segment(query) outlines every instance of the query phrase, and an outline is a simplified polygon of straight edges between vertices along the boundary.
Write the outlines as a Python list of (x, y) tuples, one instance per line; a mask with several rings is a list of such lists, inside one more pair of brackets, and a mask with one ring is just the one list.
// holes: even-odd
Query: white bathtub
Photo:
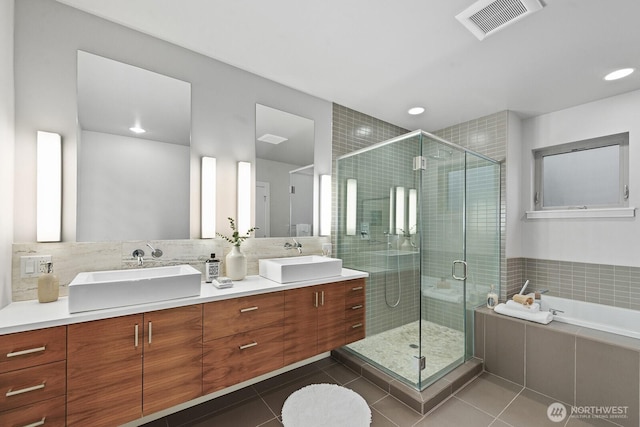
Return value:
[(541, 301), (542, 303), (541, 310), (547, 311), (551, 309), (559, 310), (553, 320), (561, 322), (608, 332), (630, 337), (640, 339), (640, 311), (568, 299), (545, 295), (542, 295)]

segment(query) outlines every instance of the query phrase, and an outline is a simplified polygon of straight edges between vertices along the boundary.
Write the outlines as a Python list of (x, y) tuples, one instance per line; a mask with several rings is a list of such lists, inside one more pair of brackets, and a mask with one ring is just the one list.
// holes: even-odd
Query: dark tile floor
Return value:
[(366, 379), (332, 358), (326, 358), (210, 401), (144, 425), (148, 427), (206, 426), (223, 427), (263, 427), (282, 426), (279, 418), (284, 401), (293, 392), (307, 385), (317, 383), (330, 383), (343, 385), (359, 393), (371, 406), (373, 427), (424, 427), (428, 426), (441, 427), (503, 427), (507, 426), (520, 427), (562, 426), (567, 427), (600, 426), (612, 427), (611, 423), (600, 420), (582, 420), (568, 418), (561, 422), (552, 422), (547, 416), (547, 409), (554, 400), (491, 374), (482, 373), (429, 413), (425, 415), (418, 413)]

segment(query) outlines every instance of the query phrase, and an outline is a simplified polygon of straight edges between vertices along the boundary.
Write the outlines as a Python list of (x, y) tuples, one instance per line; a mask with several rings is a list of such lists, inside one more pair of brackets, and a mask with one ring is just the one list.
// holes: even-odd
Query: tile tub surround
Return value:
[(559, 297), (632, 309), (640, 310), (640, 267), (621, 266), (526, 258), (508, 258), (507, 263), (507, 295), (510, 296), (519, 291), (525, 280), (530, 280), (529, 290), (548, 289), (551, 295)]
[[(205, 261), (209, 258), (211, 253), (216, 253), (217, 258), (223, 261), (222, 270), (224, 274), (224, 257), (231, 249), (231, 245), (220, 239), (202, 239), (145, 241), (89, 242), (29, 243), (13, 243), (12, 264), (12, 302), (37, 299), (37, 278), (20, 278), (20, 256), (51, 255), (55, 273), (60, 279), (60, 296), (68, 295), (68, 285), (79, 272), (138, 268), (137, 259), (132, 256), (134, 249), (143, 249), (145, 253), (143, 268), (169, 265), (188, 264), (204, 273)], [(295, 256), (297, 252), (284, 249), (284, 242), (291, 242), (291, 238), (278, 238), (260, 239), (250, 238), (243, 243), (241, 248), (247, 257), (248, 265), (248, 275), (258, 274), (258, 259)], [(296, 239), (303, 244), (303, 255), (322, 255), (322, 243), (330, 242), (328, 237), (301, 237)], [(151, 249), (147, 247), (147, 243), (163, 251), (163, 257), (155, 259), (151, 255)]]
[(613, 421), (619, 425), (637, 427), (640, 423), (640, 340), (582, 327), (556, 322), (543, 325), (503, 316), (485, 308), (476, 309), (476, 356), (484, 359), (485, 370), (514, 383), (563, 403), (569, 407), (626, 407), (627, 418), (618, 418)]

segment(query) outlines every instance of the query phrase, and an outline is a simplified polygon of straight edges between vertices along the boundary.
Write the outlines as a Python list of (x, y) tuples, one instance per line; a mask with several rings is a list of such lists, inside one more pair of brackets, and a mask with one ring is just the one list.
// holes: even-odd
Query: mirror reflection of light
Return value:
[(216, 235), (216, 157), (202, 157), (201, 182), (201, 230), (202, 238), (214, 238)]
[(362, 126), (358, 128), (357, 128), (355, 134), (356, 132), (356, 136), (363, 137), (369, 136), (371, 134), (372, 130), (370, 127), (366, 126)]
[(331, 175), (320, 175), (320, 235), (323, 236), (330, 235), (331, 223)]

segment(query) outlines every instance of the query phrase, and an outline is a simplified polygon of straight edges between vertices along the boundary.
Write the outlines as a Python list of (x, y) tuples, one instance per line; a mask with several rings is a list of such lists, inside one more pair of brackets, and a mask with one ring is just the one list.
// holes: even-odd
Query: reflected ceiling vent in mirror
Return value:
[(543, 8), (543, 4), (538, 0), (479, 0), (468, 8), (456, 16), (459, 21), (480, 40), (529, 15)]
[(265, 142), (273, 144), (279, 144), (283, 142), (288, 140), (288, 138), (266, 133), (258, 138), (259, 141)]

